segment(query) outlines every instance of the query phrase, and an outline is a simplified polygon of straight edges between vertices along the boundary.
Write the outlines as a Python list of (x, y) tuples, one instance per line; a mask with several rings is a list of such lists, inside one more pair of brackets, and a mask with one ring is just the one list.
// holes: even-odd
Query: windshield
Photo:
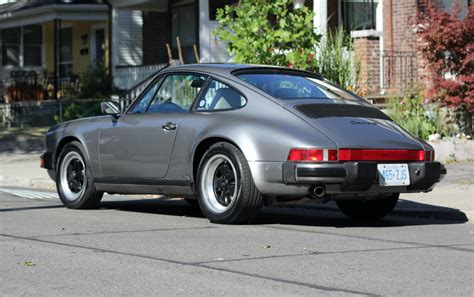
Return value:
[(237, 74), (237, 77), (251, 84), (274, 97), (284, 100), (301, 99), (319, 99), (342, 100), (360, 100), (359, 98), (344, 90), (322, 80), (297, 74), (277, 73), (246, 73), (244, 74)]

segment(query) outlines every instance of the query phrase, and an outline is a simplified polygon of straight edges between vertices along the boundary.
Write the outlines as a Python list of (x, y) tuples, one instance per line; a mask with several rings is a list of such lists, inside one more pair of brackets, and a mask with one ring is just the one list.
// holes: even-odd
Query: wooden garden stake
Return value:
[(194, 44), (193, 43), (194, 55), (195, 55), (196, 63), (200, 63), (199, 55), (198, 53), (197, 46)]
[(180, 38), (178, 37), (176, 37), (178, 49), (179, 59), (181, 64), (184, 64), (184, 61), (181, 47)]
[(166, 46), (169, 60), (169, 64), (171, 65), (173, 64), (173, 60), (171, 48), (169, 43), (166, 43)]

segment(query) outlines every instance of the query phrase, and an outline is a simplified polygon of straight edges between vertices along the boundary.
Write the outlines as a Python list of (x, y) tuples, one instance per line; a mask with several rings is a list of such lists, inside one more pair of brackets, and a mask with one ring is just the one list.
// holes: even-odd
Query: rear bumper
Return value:
[(440, 162), (414, 162), (408, 163), (410, 178), (410, 185), (401, 187), (380, 187), (378, 177), (377, 162), (369, 162), (365, 161), (361, 162), (331, 163), (321, 163), (321, 164), (302, 162), (287, 162), (283, 163), (282, 170), (283, 180), (286, 185), (325, 185), (329, 192), (340, 193), (381, 191), (383, 192), (392, 189), (396, 192), (423, 192), (432, 190), (435, 184), (443, 179), (446, 173), (445, 167)]

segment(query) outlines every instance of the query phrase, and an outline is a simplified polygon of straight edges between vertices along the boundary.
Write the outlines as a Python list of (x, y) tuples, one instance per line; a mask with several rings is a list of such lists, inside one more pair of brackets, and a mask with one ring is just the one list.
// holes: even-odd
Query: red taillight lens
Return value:
[(339, 161), (425, 161), (425, 150), (379, 150), (357, 149), (339, 149)]
[(292, 148), (288, 156), (288, 161), (300, 161), (323, 162), (352, 161), (430, 161), (434, 160), (434, 151), (414, 150), (396, 150), (374, 149), (310, 149)]
[(338, 150), (334, 149), (329, 149), (328, 152), (328, 161), (338, 161)]
[(337, 149), (306, 149), (294, 148), (290, 150), (288, 157), (288, 161), (309, 161), (316, 162), (337, 161), (338, 159), (338, 154)]
[(435, 152), (433, 151), (425, 151), (425, 161), (434, 161), (435, 157)]

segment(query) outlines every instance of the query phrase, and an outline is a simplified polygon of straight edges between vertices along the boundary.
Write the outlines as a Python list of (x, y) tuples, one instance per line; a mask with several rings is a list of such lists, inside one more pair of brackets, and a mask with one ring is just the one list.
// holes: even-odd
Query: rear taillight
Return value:
[(430, 161), (434, 160), (434, 151), (414, 150), (397, 150), (375, 149), (314, 149), (292, 148), (288, 156), (288, 161), (299, 161), (322, 162), (351, 161)]
[(435, 152), (433, 151), (425, 151), (425, 161), (434, 161), (435, 159)]
[(382, 150), (374, 149), (339, 149), (339, 161), (425, 161), (425, 150), (390, 150), (380, 149)]
[(294, 148), (290, 150), (288, 158), (289, 161), (302, 161), (323, 162), (332, 162), (338, 160), (338, 153), (337, 149), (310, 149)]

